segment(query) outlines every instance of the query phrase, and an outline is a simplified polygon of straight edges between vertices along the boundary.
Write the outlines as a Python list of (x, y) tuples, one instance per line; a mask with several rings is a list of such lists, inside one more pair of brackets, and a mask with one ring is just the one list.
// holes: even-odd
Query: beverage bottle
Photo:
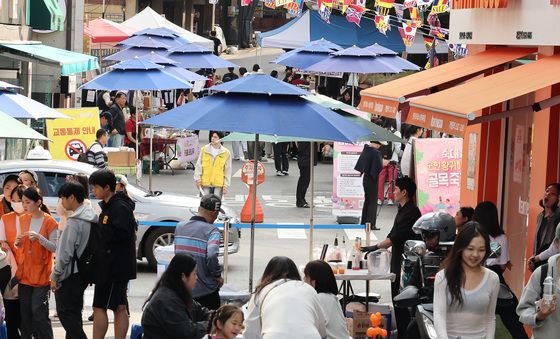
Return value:
[(341, 256), (342, 254), (342, 260), (347, 260), (348, 258), (348, 251), (346, 243), (345, 237), (343, 234), (342, 239), (342, 251)]
[(554, 291), (554, 284), (553, 279), (551, 276), (547, 276), (544, 281), (543, 284), (543, 299), (545, 304), (547, 305), (551, 305), (553, 301)]
[(352, 252), (352, 269), (355, 270), (360, 270), (361, 253), (360, 249), (361, 245), (361, 240), (358, 236), (355, 240)]
[(339, 235), (335, 234), (334, 247), (333, 249), (332, 260), (337, 261), (341, 261), (341, 254), (340, 249), (338, 243), (338, 236)]

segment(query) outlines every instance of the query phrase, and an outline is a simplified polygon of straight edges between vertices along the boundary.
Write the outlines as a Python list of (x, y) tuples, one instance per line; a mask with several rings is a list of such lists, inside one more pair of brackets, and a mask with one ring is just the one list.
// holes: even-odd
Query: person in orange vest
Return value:
[(19, 178), (16, 174), (7, 175), (3, 182), (3, 193), (0, 200), (0, 217), (4, 215), (13, 211), (11, 204), (11, 194), (13, 190), (19, 183)]
[[(0, 270), (0, 287), (5, 309), (5, 318), (8, 338), (20, 338), (20, 333), (21, 321), (20, 308), (18, 296), (18, 288), (16, 276), (17, 266), (17, 259), (16, 255), (20, 255), (15, 246), (15, 242), (21, 233), (21, 217), (25, 212), (22, 202), (23, 192), (27, 187), (21, 184), (13, 189), (10, 194), (10, 204), (13, 212), (7, 213), (2, 216), (0, 220), (0, 240), (2, 251), (6, 252), (9, 265), (9, 270), (6, 271)], [(7, 235), (11, 236), (8, 239)]]
[(211, 143), (202, 147), (195, 167), (194, 179), (198, 188), (202, 195), (214, 194), (221, 199), (223, 194), (227, 194), (230, 186), (232, 162), (230, 151), (221, 144), (220, 139), (224, 136), (220, 133), (215, 131), (211, 131)]
[[(34, 187), (29, 187), (23, 193), (22, 203), (26, 212), (21, 218), (21, 233), (14, 243), (19, 253), (18, 266), (16, 277), (19, 282), (19, 291), (21, 322), (21, 338), (31, 338), (35, 334), (38, 338), (53, 339), (53, 332), (49, 314), (50, 277), (52, 273), (54, 254), (56, 250), (58, 224), (50, 214), (47, 207), (43, 203), (43, 198), (40, 192)], [(7, 234), (7, 238), (14, 237)]]

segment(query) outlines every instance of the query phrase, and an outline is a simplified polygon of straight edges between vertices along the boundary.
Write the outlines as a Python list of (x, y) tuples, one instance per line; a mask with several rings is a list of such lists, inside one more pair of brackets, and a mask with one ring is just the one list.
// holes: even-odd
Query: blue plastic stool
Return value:
[(0, 339), (7, 339), (7, 331), (6, 324), (7, 323), (3, 322), (2, 323), (0, 326)]
[[(143, 330), (141, 325), (137, 324), (133, 324), (131, 327), (131, 332), (130, 339), (142, 339)], [(0, 339), (4, 339), (1, 337), (0, 335)]]

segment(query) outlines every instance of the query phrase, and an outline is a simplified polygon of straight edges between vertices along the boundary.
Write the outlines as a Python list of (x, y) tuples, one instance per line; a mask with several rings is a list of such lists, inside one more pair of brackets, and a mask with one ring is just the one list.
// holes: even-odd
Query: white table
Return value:
[(395, 281), (395, 273), (381, 274), (371, 274), (367, 269), (355, 270), (348, 269), (342, 274), (336, 274), (334, 279), (342, 281), (339, 291), (342, 290), (343, 299), (342, 302), (342, 306), (345, 313), (346, 309), (347, 301), (350, 295), (350, 291), (352, 288), (351, 281), (355, 281), (360, 280), (366, 282), (366, 311), (370, 310), (369, 309), (369, 284), (371, 280), (386, 280)]

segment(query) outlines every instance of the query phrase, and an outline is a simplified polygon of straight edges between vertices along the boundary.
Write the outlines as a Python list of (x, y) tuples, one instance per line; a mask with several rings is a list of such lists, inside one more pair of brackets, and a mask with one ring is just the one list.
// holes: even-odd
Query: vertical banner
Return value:
[(48, 147), (53, 159), (64, 160), (76, 160), (79, 154), (86, 151), (89, 147), (96, 139), (96, 131), (100, 128), (99, 121), (99, 111), (96, 106), (91, 108), (65, 109), (56, 109), (59, 111), (71, 117), (71, 119), (57, 119), (47, 120), (47, 137), (53, 141)]
[(185, 137), (177, 138), (176, 147), (177, 145), (176, 155), (179, 162), (182, 166), (186, 167), (191, 162), (195, 162), (198, 158), (200, 149), (199, 144), (199, 139), (197, 134), (191, 136)]
[(447, 138), (443, 139), (437, 138), (415, 139), (414, 146), (416, 182), (418, 187), (417, 192), (417, 198), (418, 206), (422, 214), (439, 211), (448, 213), (454, 215), (460, 207), (461, 175), (463, 138)]
[(334, 216), (348, 216), (361, 217), (364, 200), (364, 194), (361, 174), (353, 169), (363, 149), (365, 142), (355, 144), (336, 142), (334, 143), (333, 164), (333, 176), (332, 211)]

